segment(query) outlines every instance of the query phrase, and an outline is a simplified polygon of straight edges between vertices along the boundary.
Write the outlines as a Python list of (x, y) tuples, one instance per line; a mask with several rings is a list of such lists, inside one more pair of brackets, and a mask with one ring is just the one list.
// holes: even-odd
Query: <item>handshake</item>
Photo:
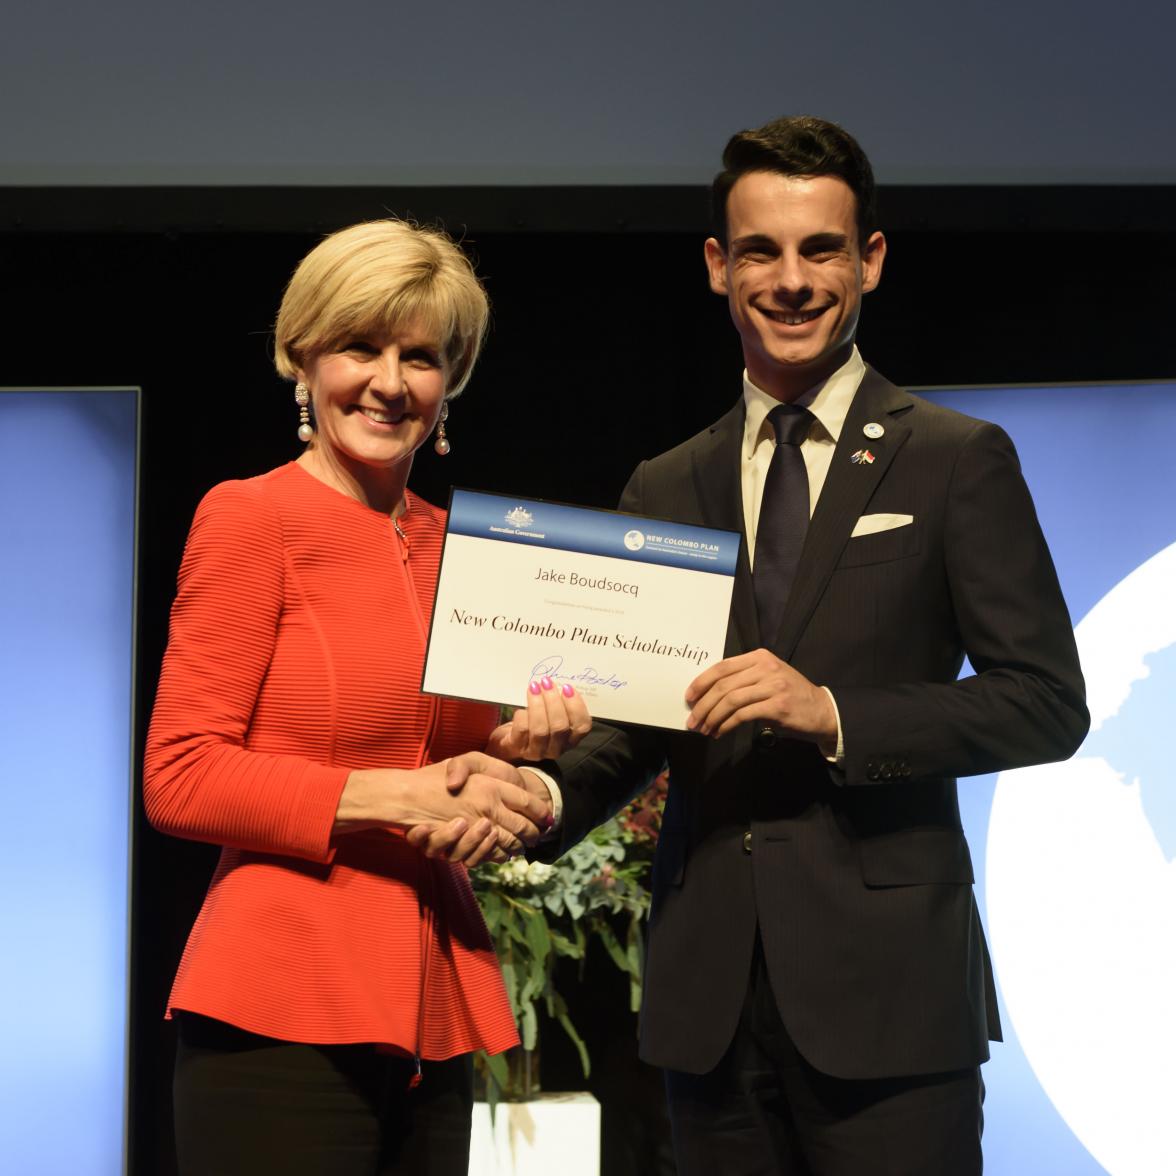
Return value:
[(372, 828), (402, 828), (409, 843), (430, 857), (440, 857), (472, 867), (485, 861), (504, 861), (534, 845), (553, 826), (553, 801), (543, 777), (527, 770), (526, 763), (555, 758), (582, 739), (592, 726), (586, 704), (569, 684), (558, 689), (548, 676), (529, 683), (527, 706), (516, 711), (511, 722), (496, 728), (489, 738), (485, 751), (468, 753), (415, 770), (375, 769), (353, 771), (347, 779), (336, 812), (335, 833), (346, 833)]
[(459, 810), (446, 821), (423, 821), (407, 829), (407, 840), (430, 857), (444, 857), (471, 867), (485, 861), (504, 861), (536, 843), (553, 826), (553, 806), (548, 787), (540, 776), (526, 769), (525, 763), (556, 758), (581, 739), (591, 729), (591, 719), (584, 701), (570, 684), (557, 688), (546, 675), (528, 684), (527, 706), (515, 711), (511, 722), (498, 727), (490, 736), (484, 753), (468, 753), (445, 762), (444, 786), (451, 804)]
[[(444, 770), (444, 795), (436, 795), (436, 815), (408, 826), (406, 840), (429, 857), (440, 857), (472, 867), (485, 861), (502, 862), (536, 844), (553, 825), (553, 807), (548, 788), (538, 775), (483, 752), (470, 752), (435, 766)], [(447, 811), (456, 814), (445, 819)]]

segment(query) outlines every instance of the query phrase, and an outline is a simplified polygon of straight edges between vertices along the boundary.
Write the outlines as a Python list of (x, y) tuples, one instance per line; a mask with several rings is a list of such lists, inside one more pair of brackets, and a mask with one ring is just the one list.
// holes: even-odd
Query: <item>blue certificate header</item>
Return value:
[(662, 565), (734, 576), (740, 540), (737, 532), (673, 523), (603, 510), (456, 489), (452, 492), (448, 523), (449, 533)]

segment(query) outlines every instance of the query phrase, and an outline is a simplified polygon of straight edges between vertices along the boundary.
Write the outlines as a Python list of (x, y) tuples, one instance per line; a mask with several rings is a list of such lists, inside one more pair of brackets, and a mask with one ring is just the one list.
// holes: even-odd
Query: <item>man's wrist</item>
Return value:
[(540, 837), (541, 842), (551, 840), (557, 836), (562, 825), (563, 807), (562, 791), (554, 778), (550, 773), (534, 764), (518, 765), (518, 771), (522, 774), (529, 773), (546, 788), (552, 811), (552, 826)]

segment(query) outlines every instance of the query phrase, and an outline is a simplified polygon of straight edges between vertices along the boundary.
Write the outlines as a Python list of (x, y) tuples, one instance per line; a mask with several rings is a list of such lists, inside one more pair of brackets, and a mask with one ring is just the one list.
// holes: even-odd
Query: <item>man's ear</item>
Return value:
[(704, 253), (708, 274), (710, 287), (714, 293), (725, 296), (728, 294), (727, 270), (727, 257), (724, 248), (716, 238), (712, 237), (706, 240), (704, 246)]
[(879, 231), (875, 231), (867, 240), (862, 253), (862, 292), (868, 292), (876, 288), (880, 281), (887, 248), (887, 244), (884, 235)]

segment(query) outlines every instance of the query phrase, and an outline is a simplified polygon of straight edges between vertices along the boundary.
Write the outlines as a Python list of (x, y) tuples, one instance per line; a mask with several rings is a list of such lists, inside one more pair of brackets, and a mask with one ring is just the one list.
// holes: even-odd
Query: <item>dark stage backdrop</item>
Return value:
[(813, 110), (851, 125), (886, 183), (1172, 183), (1170, 47), (1176, 18), (1168, 0), (996, 0), (966, 5), (927, 0), (817, 4), (788, 0), (596, 0), (591, 4), (555, 4), (524, 0), (435, 0), (425, 5), (366, 0), (169, 3), (165, 0), (55, 0), (50, 5), (13, 0), (0, 50), (0, 103), (15, 116), (0, 121), (0, 182), (8, 184), (585, 184), (701, 183), (710, 177), (716, 146), (738, 127), (759, 125), (775, 112)]
[[(199, 496), (217, 480), (254, 474), (296, 456), (296, 415), (289, 388), (273, 375), (268, 334), (283, 283), (316, 236), (311, 232), (22, 232), (9, 225), (0, 235), (0, 270), (7, 295), (3, 380), (7, 385), (135, 385), (143, 389), (138, 668), (140, 741), (166, 636), (167, 613), (186, 530)], [(422, 451), (412, 481), (426, 497), (443, 502), (450, 484), (611, 506), (635, 463), (674, 444), (718, 416), (738, 396), (741, 361), (724, 305), (704, 285), (701, 216), (683, 232), (475, 233), (467, 241), (495, 302), (493, 333), (472, 385), (451, 410), (449, 458)], [(1057, 227), (1041, 216), (1033, 229), (967, 232), (968, 221), (934, 232), (910, 224), (893, 234), (884, 282), (866, 301), (860, 340), (865, 357), (896, 382), (929, 386), (1173, 377), (1171, 344), (1161, 327), (1176, 259), (1176, 230), (1170, 218), (1116, 221), (1104, 231), (1066, 228), (1067, 193), (1059, 190)], [(138, 1176), (167, 1176), (172, 1170), (168, 1113), (171, 1032), (160, 1020), (168, 984), (213, 864), (214, 850), (154, 835), (139, 819), (134, 912), (132, 1170)], [(631, 1126), (605, 1116), (605, 1154)], [(60, 456), (47, 436), (42, 460), (46, 479)], [(589, 1024), (603, 1053), (616, 1050), (601, 1024)], [(609, 1172), (651, 1170), (647, 1157), (628, 1167), (619, 1158)], [(991, 224), (991, 209), (977, 209), (974, 224)], [(619, 1033), (631, 1041), (632, 1024), (626, 1013)]]

